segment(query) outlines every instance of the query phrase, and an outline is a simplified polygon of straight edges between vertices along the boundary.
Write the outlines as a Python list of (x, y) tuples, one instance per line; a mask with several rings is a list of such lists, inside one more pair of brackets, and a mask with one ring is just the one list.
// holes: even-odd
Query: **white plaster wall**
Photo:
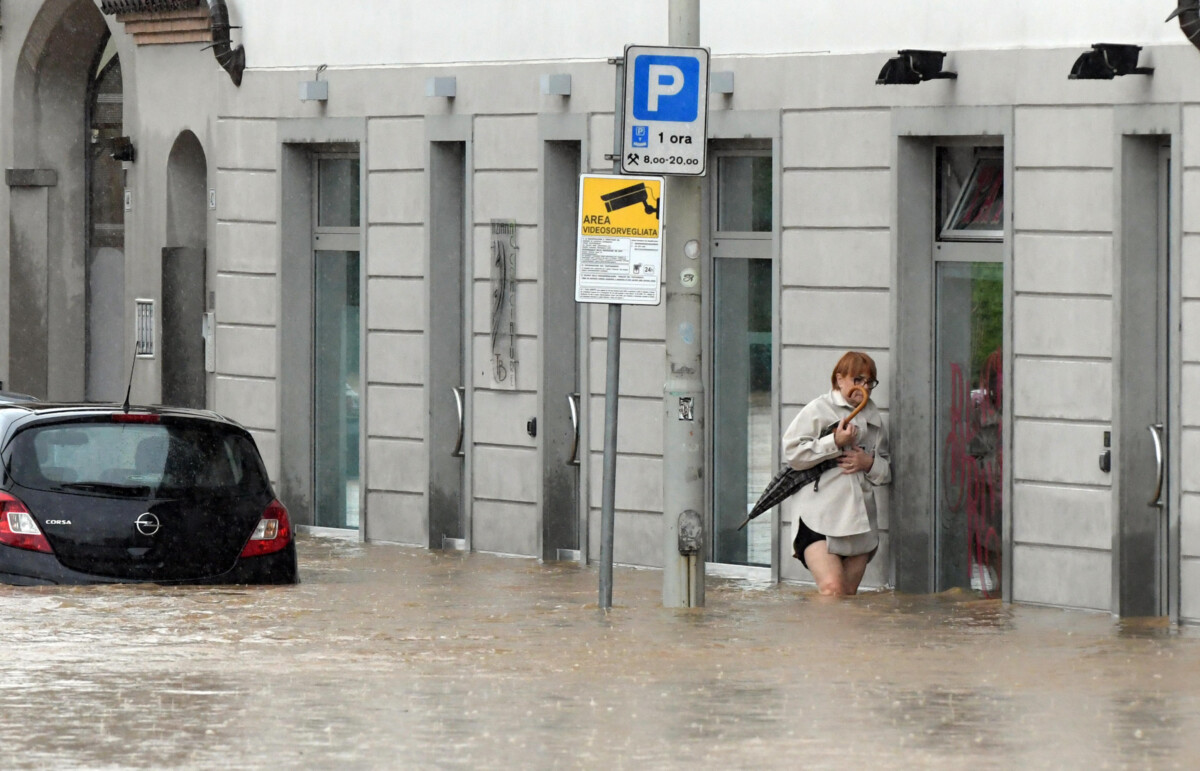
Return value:
[[(230, 0), (229, 6), (251, 68), (334, 67), (428, 63), (592, 59), (619, 55), (627, 43), (662, 45), (667, 43), (668, 0), (609, 0), (603, 4), (553, 0), (447, 0), (435, 3), (406, 0), (360, 0), (352, 5), (316, 0)], [(783, 2), (776, 0), (701, 0), (701, 42), (715, 54), (852, 53), (918, 48), (945, 50), (1080, 46), (1101, 42), (1186, 44), (1176, 22), (1163, 23), (1173, 4), (1156, 0), (1030, 0), (927, 0), (846, 2), (842, 0)]]

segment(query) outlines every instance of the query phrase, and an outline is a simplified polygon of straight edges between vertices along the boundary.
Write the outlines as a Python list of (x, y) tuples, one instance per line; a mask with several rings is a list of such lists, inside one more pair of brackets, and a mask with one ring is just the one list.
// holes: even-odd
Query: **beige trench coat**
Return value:
[[(808, 485), (782, 503), (782, 513), (792, 524), (792, 536), (794, 540), (800, 518), (814, 531), (829, 537), (829, 551), (838, 554), (854, 554), (872, 550), (877, 544), (877, 514), (873, 486), (889, 484), (891, 477), (888, 438), (879, 409), (869, 400), (867, 406), (851, 422), (858, 427), (857, 445), (876, 457), (870, 471), (845, 474), (837, 467), (824, 472), (818, 483)], [(848, 415), (853, 409), (836, 388), (806, 405), (788, 427), (782, 438), (783, 461), (796, 469), (809, 468), (841, 454), (832, 433), (822, 438), (818, 438), (823, 429)], [(843, 550), (836, 545), (836, 539), (844, 538), (858, 546), (857, 550)]]

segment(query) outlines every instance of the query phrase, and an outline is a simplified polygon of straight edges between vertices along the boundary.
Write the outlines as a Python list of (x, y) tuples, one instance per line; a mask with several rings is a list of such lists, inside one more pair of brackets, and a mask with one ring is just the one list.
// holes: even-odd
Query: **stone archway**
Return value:
[(206, 306), (207, 186), (207, 164), (203, 147), (194, 133), (185, 130), (177, 138), (170, 152), (167, 169), (167, 244), (162, 253), (162, 403), (199, 408), (206, 407), (205, 343), (201, 332)]
[(81, 399), (85, 396), (88, 288), (87, 277), (88, 231), (79, 225), (89, 218), (88, 162), (85, 147), (89, 133), (87, 107), (98, 62), (109, 35), (105, 19), (92, 0), (46, 0), (28, 30), (14, 75), (12, 135), (14, 166), (6, 175), (10, 189), (9, 336), (10, 377), (8, 387), (55, 400)]

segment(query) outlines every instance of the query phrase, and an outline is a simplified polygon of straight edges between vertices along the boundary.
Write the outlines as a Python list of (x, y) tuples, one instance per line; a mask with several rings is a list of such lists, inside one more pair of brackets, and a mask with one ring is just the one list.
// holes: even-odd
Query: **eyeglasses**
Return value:
[(877, 379), (869, 379), (864, 376), (858, 376), (853, 378), (853, 384), (856, 386), (863, 386), (870, 390), (874, 390), (878, 386), (879, 382)]

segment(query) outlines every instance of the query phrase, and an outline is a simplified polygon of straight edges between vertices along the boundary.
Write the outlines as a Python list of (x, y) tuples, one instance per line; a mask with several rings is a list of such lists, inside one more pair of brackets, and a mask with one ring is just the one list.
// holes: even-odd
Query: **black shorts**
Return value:
[(793, 542), (794, 558), (799, 559), (807, 570), (808, 567), (804, 557), (804, 553), (808, 546), (819, 541), (827, 540), (826, 536), (814, 531), (805, 524), (802, 518), (797, 513), (798, 523), (798, 530)]

